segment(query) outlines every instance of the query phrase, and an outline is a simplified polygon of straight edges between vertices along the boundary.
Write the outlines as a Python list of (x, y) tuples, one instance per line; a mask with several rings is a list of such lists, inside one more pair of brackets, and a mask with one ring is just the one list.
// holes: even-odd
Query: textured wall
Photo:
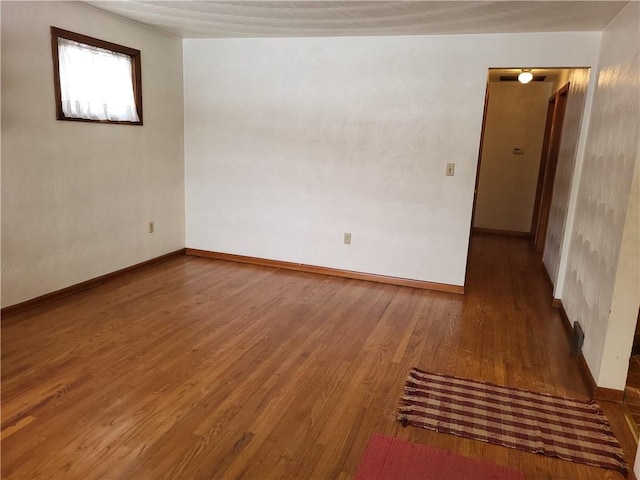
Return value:
[(555, 180), (543, 261), (554, 286), (557, 285), (558, 275), (566, 222), (569, 206), (577, 153), (577, 149), (582, 130), (587, 89), (589, 85), (590, 69), (573, 69), (557, 88), (559, 89), (569, 81), (570, 87), (568, 95)]
[[(490, 82), (489, 87), (489, 102), (486, 121), (474, 221), (474, 227), (528, 233), (530, 229), (537, 184), (547, 110), (552, 84), (545, 82), (532, 82), (526, 85), (515, 82)], [(517, 147), (523, 149), (523, 154), (514, 155), (512, 150)]]
[[(555, 67), (595, 65), (600, 32), (511, 35), (473, 35), (418, 37), (189, 40), (184, 41), (185, 91), (186, 240), (189, 247), (458, 285), (464, 282), (469, 230), (485, 89), (488, 68), (533, 65)], [(456, 176), (445, 177), (446, 162), (456, 162)], [(343, 232), (353, 233), (353, 245), (342, 245)]]
[(640, 306), (640, 157), (636, 163), (628, 209), (621, 244), (611, 304), (607, 334), (604, 345), (599, 378), (599, 383), (604, 387), (623, 389), (626, 382), (627, 369)]
[[(639, 4), (632, 1), (604, 31), (601, 45), (597, 88), (592, 109), (583, 167), (579, 187), (576, 213), (572, 231), (567, 274), (562, 299), (570, 319), (580, 321), (585, 331), (584, 356), (599, 386), (614, 388), (623, 388), (630, 343), (636, 318), (629, 319), (630, 325), (610, 325), (609, 317), (623, 231), (629, 202), (633, 173), (637, 162), (640, 125), (639, 99), (640, 83), (639, 51), (640, 41), (638, 32)], [(609, 338), (619, 338), (617, 329), (629, 327), (628, 333), (629, 344), (612, 346), (618, 349), (619, 363), (602, 368), (603, 351)]]
[[(184, 188), (182, 47), (180, 39), (79, 3), (53, 2), (2, 2), (2, 306), (7, 306), (87, 280), (177, 249), (184, 246)], [(55, 118), (50, 32), (51, 25), (141, 49), (144, 114), (144, 126), (112, 125), (59, 121)], [(156, 220), (156, 233), (148, 234), (149, 220)]]

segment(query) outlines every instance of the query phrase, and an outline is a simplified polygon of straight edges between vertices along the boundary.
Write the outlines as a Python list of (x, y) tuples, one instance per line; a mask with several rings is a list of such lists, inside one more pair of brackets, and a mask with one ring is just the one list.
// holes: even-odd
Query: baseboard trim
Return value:
[(591, 395), (595, 399), (597, 399), (598, 387), (585, 359), (583, 354), (581, 352), (577, 359), (583, 379)]
[(239, 255), (216, 252), (190, 248), (186, 248), (186, 254), (189, 255), (210, 258), (218, 260), (238, 262), (297, 271), (368, 281), (387, 284), (458, 294), (464, 294), (464, 286), (446, 284), (395, 277), (317, 266)]
[(606, 401), (621, 404), (623, 403), (624, 395), (624, 391), (620, 390), (602, 387), (596, 387), (594, 396), (596, 400)]
[[(554, 284), (544, 262), (541, 262), (543, 273), (547, 283), (550, 288), (551, 292), (553, 293), (554, 288)], [(554, 301), (556, 300), (554, 297)]]
[[(583, 379), (591, 395), (594, 399), (622, 404), (624, 396), (624, 391), (597, 386), (597, 385), (582, 353), (580, 353), (577, 360)], [(561, 300), (554, 298), (552, 302), (553, 307), (557, 308), (560, 314), (565, 332), (569, 341), (570, 341), (572, 333), (572, 326)]]
[(552, 306), (558, 309), (560, 314), (565, 332), (570, 339), (573, 329), (565, 309), (561, 300), (554, 298), (552, 302)]
[(473, 233), (480, 233), (496, 235), (511, 236), (527, 238), (531, 238), (531, 232), (524, 232), (504, 230), (493, 229), (478, 227), (473, 227)]
[(119, 277), (145, 269), (154, 266), (185, 254), (184, 248), (145, 261), (83, 282), (16, 304), (2, 308), (0, 311), (0, 315), (4, 318), (16, 315), (30, 309), (44, 305), (83, 291), (93, 288)]

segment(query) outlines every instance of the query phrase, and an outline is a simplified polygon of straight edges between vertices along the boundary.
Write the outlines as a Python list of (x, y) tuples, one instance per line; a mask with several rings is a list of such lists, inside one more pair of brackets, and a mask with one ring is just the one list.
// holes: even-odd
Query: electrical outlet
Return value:
[(446, 176), (454, 176), (455, 170), (455, 163), (447, 163), (446, 170)]
[(148, 233), (154, 233), (154, 221), (150, 221), (148, 225)]
[(345, 234), (344, 232), (344, 244), (351, 244), (351, 233), (346, 232)]

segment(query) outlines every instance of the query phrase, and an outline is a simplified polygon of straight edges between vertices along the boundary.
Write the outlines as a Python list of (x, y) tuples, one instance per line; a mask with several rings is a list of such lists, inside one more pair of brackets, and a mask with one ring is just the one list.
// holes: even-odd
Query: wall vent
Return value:
[(572, 354), (577, 357), (582, 352), (582, 348), (584, 341), (584, 333), (582, 328), (578, 321), (574, 321), (573, 328), (571, 339), (571, 346)]

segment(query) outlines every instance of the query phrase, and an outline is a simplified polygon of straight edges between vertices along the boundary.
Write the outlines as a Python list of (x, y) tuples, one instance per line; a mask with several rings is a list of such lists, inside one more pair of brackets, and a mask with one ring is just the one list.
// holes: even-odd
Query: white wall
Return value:
[(574, 175), (580, 142), (584, 142), (586, 129), (585, 108), (591, 73), (589, 69), (574, 69), (569, 71), (556, 86), (556, 91), (568, 82), (570, 84), (566, 107), (561, 140), (554, 183), (543, 261), (554, 286), (554, 294), (559, 291), (558, 279), (562, 255), (567, 253), (563, 249), (564, 235), (568, 216), (575, 207), (575, 203), (571, 202), (572, 192), (577, 189), (573, 180), (580, 177)]
[[(485, 128), (474, 221), (474, 227), (496, 230), (526, 233), (530, 233), (548, 105), (548, 100), (552, 93), (552, 82), (531, 82), (525, 85), (518, 82), (489, 82), (489, 98)], [(523, 154), (513, 154), (514, 148), (520, 148)]]
[[(180, 39), (79, 3), (55, 2), (2, 2), (2, 306), (8, 306), (184, 247), (184, 170), (183, 133), (182, 43)], [(142, 67), (144, 126), (91, 124), (56, 120), (49, 26), (71, 30), (141, 50)], [(156, 232), (149, 235), (147, 229), (149, 220), (155, 220)]]
[[(487, 68), (538, 65), (553, 67), (588, 66), (596, 64), (600, 32), (502, 35), (473, 35), (420, 37), (184, 40), (185, 98), (186, 242), (188, 247), (459, 285), (463, 285), (487, 72)], [(445, 177), (445, 163), (456, 162), (456, 176)], [(343, 245), (342, 237), (346, 231), (353, 233), (353, 245)]]
[[(637, 171), (640, 122), (640, 71), (639, 4), (631, 1), (608, 26), (603, 33), (599, 63), (597, 88), (595, 92), (579, 186), (575, 217), (569, 236), (570, 244), (562, 300), (570, 320), (579, 320), (585, 332), (584, 356), (597, 384), (601, 387), (623, 389), (633, 336), (640, 294), (635, 278), (619, 271), (619, 265), (626, 265), (637, 273), (638, 232), (633, 233), (627, 243), (636, 246), (623, 249), (622, 261), (620, 255), (625, 223), (632, 226), (635, 219), (627, 220), (630, 199), (639, 200), (630, 195), (634, 170)], [(614, 302), (614, 284), (619, 291), (627, 289), (635, 304), (635, 312), (624, 318), (618, 312), (619, 305)]]
[(629, 203), (621, 243), (606, 336), (604, 343), (599, 379), (602, 384), (611, 388), (624, 389), (626, 381), (630, 355), (640, 307), (640, 159), (636, 163)]

